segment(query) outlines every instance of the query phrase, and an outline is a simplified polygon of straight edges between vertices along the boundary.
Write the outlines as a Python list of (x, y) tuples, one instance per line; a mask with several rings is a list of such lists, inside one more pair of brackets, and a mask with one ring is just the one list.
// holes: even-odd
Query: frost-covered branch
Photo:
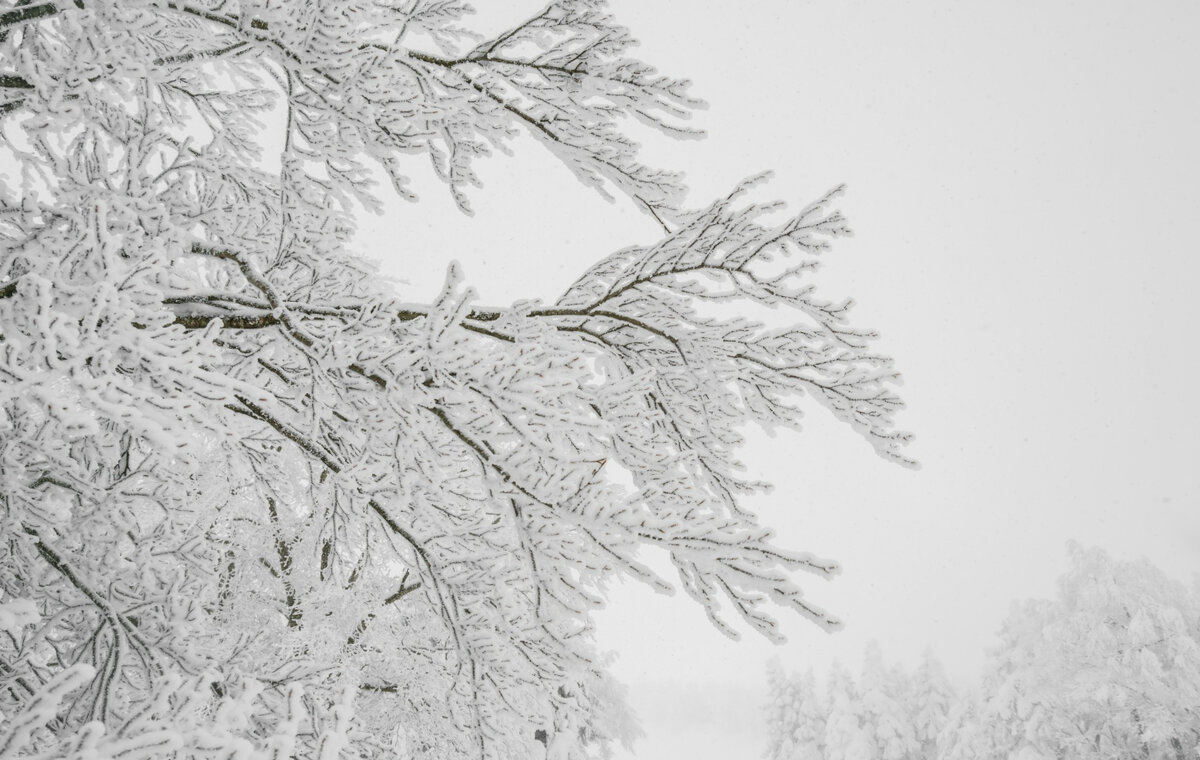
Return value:
[[(829, 408), (889, 458), (904, 463), (891, 361), (870, 349), (876, 335), (848, 322), (849, 304), (822, 300), (812, 285), (818, 255), (847, 228), (828, 195), (793, 217), (746, 200), (746, 186), (698, 212), (680, 209), (680, 176), (642, 163), (631, 125), (687, 138), (688, 85), (628, 56), (634, 41), (598, 0), (558, 0), (497, 34), (474, 33), (459, 0), (401, 3), (85, 0), (0, 9), (0, 152), (17, 167), (0, 186), (0, 512), (15, 530), (0, 546), (0, 594), (20, 602), (0, 646), (0, 709), (18, 729), (1, 739), (23, 756), (218, 756), (331, 758), (350, 745), (362, 756), (529, 757), (550, 747), (573, 758), (596, 755), (631, 729), (590, 634), (609, 579), (632, 576), (667, 594), (680, 585), (727, 635), (738, 635), (736, 620), (779, 640), (778, 607), (832, 629), (839, 623), (804, 595), (803, 577), (835, 575), (836, 563), (780, 547), (743, 501), (767, 485), (744, 479), (737, 457), (747, 422), (798, 427), (805, 397)], [(381, 208), (373, 183), (383, 172), (403, 199), (412, 157), (425, 156), (465, 209), (477, 160), (511, 145), (523, 129), (597, 191), (637, 202), (665, 232), (656, 245), (621, 250), (593, 266), (555, 303), (480, 307), (453, 267), (443, 290), (427, 302), (390, 292), (351, 248), (355, 210)], [(657, 577), (647, 554), (670, 560), (679, 581)]]

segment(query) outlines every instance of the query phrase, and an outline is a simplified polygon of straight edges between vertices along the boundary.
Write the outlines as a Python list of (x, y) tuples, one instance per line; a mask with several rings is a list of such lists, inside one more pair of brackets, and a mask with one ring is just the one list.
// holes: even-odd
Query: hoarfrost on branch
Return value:
[[(638, 556), (643, 549), (667, 553), (684, 588), (730, 636), (736, 621), (780, 639), (772, 603), (832, 628), (838, 621), (804, 597), (797, 577), (835, 573), (835, 563), (779, 547), (738, 498), (762, 488), (738, 475), (742, 424), (798, 426), (800, 397), (811, 397), (861, 433), (881, 455), (905, 464), (890, 360), (870, 351), (873, 334), (847, 323), (847, 304), (821, 300), (810, 282), (819, 254), (847, 228), (829, 194), (789, 218), (744, 198), (746, 185), (698, 212), (683, 209), (680, 176), (642, 164), (632, 133), (644, 128), (690, 137), (688, 85), (626, 55), (633, 40), (598, 0), (561, 0), (495, 34), (475, 31), (462, 1), (40, 0), (0, 5), (0, 471), (4, 541), (0, 546), (0, 710), (6, 715), (0, 757), (229, 757), (342, 756), (523, 757), (540, 748), (560, 758), (598, 756), (636, 731), (589, 635), (608, 577), (623, 573), (671, 590)], [(370, 266), (348, 249), (355, 208), (380, 209), (376, 178), (411, 200), (406, 174), (423, 155), (465, 212), (478, 158), (509, 149), (519, 133), (530, 134), (591, 188), (638, 205), (664, 234), (656, 245), (624, 249), (595, 264), (555, 303), (481, 309), (452, 266), (445, 288), (429, 304), (413, 303), (377, 285)], [(718, 316), (708, 305), (729, 300), (795, 314), (788, 326)]]

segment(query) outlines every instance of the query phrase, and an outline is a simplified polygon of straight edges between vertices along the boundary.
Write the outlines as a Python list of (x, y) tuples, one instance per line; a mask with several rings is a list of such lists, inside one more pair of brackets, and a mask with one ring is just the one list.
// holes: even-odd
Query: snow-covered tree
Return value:
[(767, 706), (768, 748), (766, 756), (769, 760), (820, 760), (824, 757), (825, 707), (817, 691), (815, 677), (811, 669), (802, 675), (790, 675), (784, 672), (778, 662), (774, 661), (768, 665), (768, 702)]
[(768, 745), (766, 755), (767, 760), (781, 760), (791, 754), (798, 712), (797, 696), (793, 678), (786, 673), (777, 659), (772, 659), (767, 665), (767, 681), (766, 720)]
[(953, 703), (947, 713), (945, 723), (938, 734), (936, 744), (936, 756), (941, 760), (981, 760), (992, 757), (985, 733), (979, 718), (980, 709), (978, 695), (971, 693), (961, 697)]
[(1200, 748), (1200, 593), (1172, 581), (1147, 561), (1116, 561), (1100, 550), (1071, 546), (1071, 570), (1060, 580), (1058, 599), (1031, 601), (1015, 605), (1002, 630), (1001, 645), (994, 653), (992, 671), (984, 685), (982, 722), (997, 757), (1021, 754), (1058, 758), (1147, 758), (1173, 760), (1195, 757)]
[(866, 649), (859, 686), (864, 728), (872, 740), (874, 751), (873, 756), (883, 760), (907, 760), (918, 755), (919, 746), (916, 736), (914, 715), (910, 711), (912, 706), (908, 694), (909, 690), (904, 675), (896, 670), (889, 670), (884, 665), (878, 645), (873, 642)]
[(948, 717), (955, 703), (956, 695), (947, 678), (941, 664), (934, 656), (931, 650), (927, 649), (913, 677), (910, 708), (912, 712), (914, 737), (919, 747), (919, 756), (925, 760), (937, 760), (941, 755), (938, 749), (938, 738), (947, 724)]
[(835, 661), (828, 676), (824, 743), (825, 747), (825, 757), (829, 760), (877, 760), (877, 750), (865, 722), (864, 710), (860, 694), (852, 676), (840, 663)]
[[(0, 4), (0, 512), (0, 604), (0, 757), (461, 757), (593, 757), (633, 729), (589, 635), (608, 578), (623, 573), (670, 590), (638, 557), (641, 549), (666, 552), (684, 588), (730, 636), (729, 614), (778, 640), (773, 603), (829, 628), (838, 622), (803, 596), (799, 574), (832, 575), (835, 563), (779, 547), (739, 498), (764, 486), (738, 476), (743, 424), (799, 426), (801, 396), (808, 396), (862, 433), (882, 455), (904, 464), (890, 361), (871, 350), (872, 332), (848, 325), (847, 304), (818, 298), (811, 282), (819, 254), (848, 229), (829, 194), (790, 217), (746, 200), (746, 185), (701, 210), (683, 210), (680, 177), (641, 163), (630, 125), (686, 136), (688, 85), (627, 56), (633, 40), (598, 0), (558, 0), (500, 30), (474, 27), (462, 0), (195, 0), (11, 0)], [(592, 187), (640, 206), (662, 240), (604, 257), (553, 303), (480, 308), (452, 266), (444, 289), (428, 303), (387, 290), (349, 246), (356, 212), (381, 209), (377, 179), (408, 199), (406, 175), (423, 155), (465, 210), (477, 160), (510, 145), (524, 131)], [(733, 299), (774, 314), (771, 325), (707, 308)]]

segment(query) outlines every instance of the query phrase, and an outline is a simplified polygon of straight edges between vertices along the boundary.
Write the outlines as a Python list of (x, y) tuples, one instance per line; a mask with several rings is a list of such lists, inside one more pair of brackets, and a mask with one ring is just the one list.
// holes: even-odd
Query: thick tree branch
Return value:
[[(33, 21), (55, 15), (61, 10), (58, 4), (50, 2), (36, 5), (28, 5), (19, 7), (0, 13), (0, 33), (4, 33), (8, 28), (20, 25), (29, 21)], [(83, 3), (79, 0), (75, 0), (76, 7), (83, 8)]]
[(15, 89), (33, 89), (34, 85), (26, 79), (20, 76), (5, 74), (0, 74), (0, 87)]

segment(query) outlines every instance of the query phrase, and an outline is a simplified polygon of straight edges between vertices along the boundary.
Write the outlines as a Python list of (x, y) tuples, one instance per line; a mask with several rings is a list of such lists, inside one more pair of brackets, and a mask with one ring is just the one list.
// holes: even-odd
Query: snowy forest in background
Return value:
[(930, 651), (914, 672), (885, 665), (878, 647), (868, 648), (857, 680), (839, 663), (834, 663), (824, 688), (819, 688), (811, 670), (800, 676), (785, 674), (775, 662), (768, 673), (768, 760), (948, 760), (1089, 758), (1183, 760), (1200, 754), (1200, 582), (1189, 588), (1170, 579), (1147, 561), (1115, 561), (1101, 550), (1071, 547), (1071, 570), (1059, 580), (1058, 598), (1014, 604), (989, 655), (984, 680), (967, 691), (954, 686)]

